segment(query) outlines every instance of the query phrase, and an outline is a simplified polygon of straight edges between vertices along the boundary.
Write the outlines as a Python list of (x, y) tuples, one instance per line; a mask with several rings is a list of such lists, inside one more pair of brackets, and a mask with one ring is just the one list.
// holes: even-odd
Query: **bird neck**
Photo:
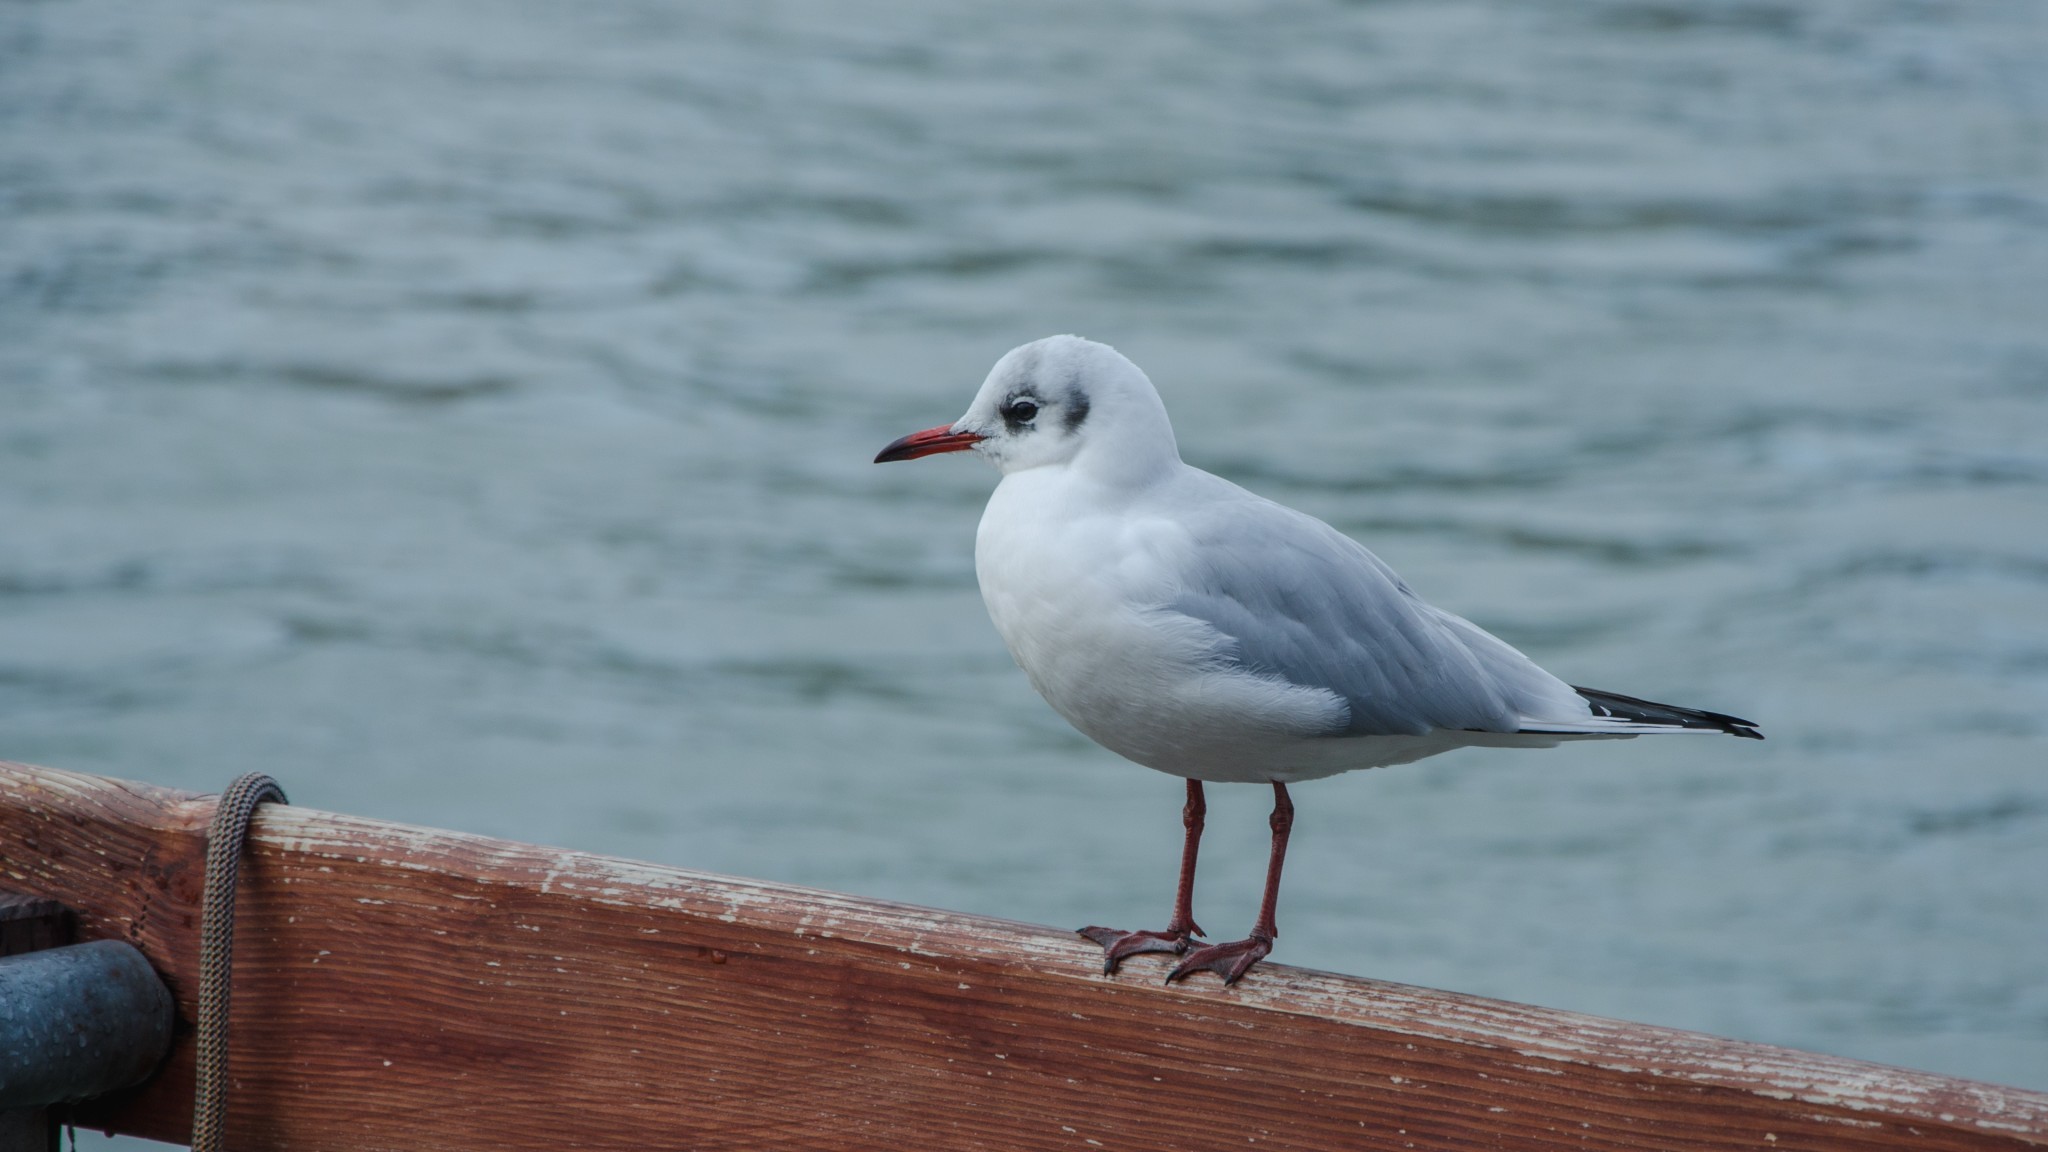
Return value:
[(1113, 488), (1141, 488), (1156, 482), (1182, 465), (1174, 432), (1162, 401), (1147, 380), (1144, 387), (1118, 390), (1098, 402), (1104, 424), (1074, 455), (1069, 466), (1101, 484)]
[(1150, 486), (1168, 476), (1182, 464), (1169, 429), (1163, 437), (1154, 436), (1124, 440), (1110, 439), (1089, 443), (1066, 466), (1097, 484), (1113, 489), (1138, 489)]

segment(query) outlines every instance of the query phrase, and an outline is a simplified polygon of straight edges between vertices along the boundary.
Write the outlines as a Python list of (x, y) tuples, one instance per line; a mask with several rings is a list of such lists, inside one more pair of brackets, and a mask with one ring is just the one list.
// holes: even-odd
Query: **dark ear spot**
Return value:
[(1090, 412), (1090, 404), (1085, 393), (1077, 389), (1070, 393), (1063, 418), (1063, 424), (1067, 433), (1072, 434), (1083, 424)]

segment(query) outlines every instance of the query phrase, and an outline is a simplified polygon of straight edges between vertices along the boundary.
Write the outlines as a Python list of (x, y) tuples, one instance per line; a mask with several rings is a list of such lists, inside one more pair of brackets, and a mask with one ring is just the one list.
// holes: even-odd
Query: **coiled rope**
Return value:
[(196, 1152), (221, 1152), (226, 1111), (228, 1034), (235, 901), (239, 864), (251, 816), (264, 801), (289, 802), (277, 782), (263, 773), (250, 773), (235, 780), (221, 796), (209, 828), (204, 881), (198, 1004), (196, 1089), (191, 1147)]

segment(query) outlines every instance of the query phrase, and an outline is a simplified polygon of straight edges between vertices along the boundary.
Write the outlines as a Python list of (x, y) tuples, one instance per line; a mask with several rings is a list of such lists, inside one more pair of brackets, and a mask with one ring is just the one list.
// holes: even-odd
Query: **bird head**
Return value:
[(1155, 387), (1140, 369), (1110, 346), (1068, 335), (1047, 337), (1015, 348), (996, 362), (964, 416), (951, 424), (915, 432), (894, 441), (875, 457), (878, 463), (965, 450), (974, 450), (1006, 474), (1048, 466), (1075, 466), (1109, 474), (1137, 473), (1178, 459), (1172, 429)]

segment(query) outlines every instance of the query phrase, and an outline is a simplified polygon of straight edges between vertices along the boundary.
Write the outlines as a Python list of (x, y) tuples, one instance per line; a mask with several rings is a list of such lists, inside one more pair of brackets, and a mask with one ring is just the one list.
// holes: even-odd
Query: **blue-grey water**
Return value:
[[(0, 11), (0, 756), (211, 791), (250, 769), (278, 775), (296, 803), (1067, 926), (1163, 921), (1177, 855), (1179, 784), (1094, 748), (1037, 700), (988, 625), (973, 582), (972, 530), (994, 475), (964, 457), (873, 467), (881, 443), (958, 415), (994, 358), (1027, 338), (1070, 330), (1117, 344), (1160, 384), (1187, 459), (1329, 520), (1372, 546), (1428, 598), (1495, 630), (1571, 681), (1755, 718), (1768, 742), (1691, 738), (1516, 753), (1478, 751), (1302, 786), (1277, 959), (2048, 1089), (2048, 5), (1819, 0), (1181, 4), (206, 3), (144, 6), (55, 0)], [(1196, 912), (1219, 935), (1249, 926), (1264, 860), (1264, 791), (1215, 788)]]

